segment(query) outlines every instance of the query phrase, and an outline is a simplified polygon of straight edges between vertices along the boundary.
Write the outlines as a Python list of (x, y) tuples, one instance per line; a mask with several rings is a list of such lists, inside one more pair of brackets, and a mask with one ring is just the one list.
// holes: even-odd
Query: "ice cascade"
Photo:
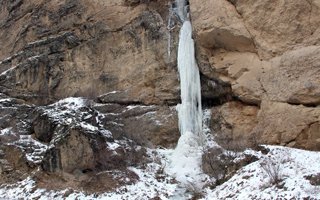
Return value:
[(201, 96), (201, 92), (200, 77), (198, 67), (195, 59), (194, 48), (194, 43), (192, 37), (192, 27), (190, 21), (185, 21), (181, 29), (180, 33), (180, 37), (178, 51), (178, 68), (180, 76), (181, 98), (181, 103), (178, 107), (179, 122), (179, 126), (181, 135), (190, 132), (196, 135), (200, 136), (202, 131), (202, 115)]
[(181, 104), (177, 105), (179, 121), (179, 127), (181, 136), (175, 149), (172, 154), (170, 165), (168, 169), (169, 173), (173, 175), (177, 180), (186, 185), (192, 185), (192, 187), (202, 187), (204, 182), (205, 175), (201, 171), (202, 153), (204, 142), (202, 130), (202, 117), (201, 94), (201, 90), (199, 70), (196, 61), (195, 57), (194, 42), (192, 38), (192, 26), (189, 18), (187, 1), (183, 0), (176, 0), (176, 13), (183, 24), (180, 31), (178, 51), (178, 68), (180, 77), (181, 97)]

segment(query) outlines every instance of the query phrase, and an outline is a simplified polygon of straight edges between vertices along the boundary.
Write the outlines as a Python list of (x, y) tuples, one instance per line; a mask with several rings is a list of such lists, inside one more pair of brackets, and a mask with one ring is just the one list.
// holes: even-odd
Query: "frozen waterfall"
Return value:
[(187, 14), (188, 16), (186, 0), (177, 0), (175, 1), (176, 3), (176, 12), (182, 22), (185, 22), (186, 21), (188, 17)]
[(186, 0), (175, 0), (176, 8), (176, 13), (179, 17), (183, 24), (180, 30), (178, 52), (178, 68), (180, 77), (181, 99), (181, 103), (177, 107), (179, 118), (179, 126), (181, 135), (184, 135), (185, 133), (190, 132), (195, 135), (200, 136), (202, 132), (202, 117), (201, 94), (201, 90), (199, 70), (197, 64), (195, 57), (194, 42), (192, 36), (192, 26), (189, 20), (188, 4)]
[(181, 100), (182, 104), (178, 105), (179, 125), (181, 135), (185, 134), (186, 132), (190, 132), (199, 136), (202, 131), (202, 115), (201, 96), (201, 92), (200, 77), (198, 67), (195, 59), (194, 46), (194, 42), (192, 38), (192, 27), (190, 21), (185, 21), (181, 29), (180, 33), (180, 37), (178, 51), (178, 67), (180, 76), (181, 96)]
[(179, 121), (179, 127), (181, 136), (175, 149), (171, 156), (170, 166), (168, 168), (168, 172), (174, 176), (178, 181), (187, 186), (191, 185), (195, 188), (202, 188), (206, 178), (201, 169), (202, 153), (204, 142), (202, 130), (202, 117), (201, 94), (201, 90), (199, 70), (196, 61), (195, 57), (194, 42), (192, 38), (192, 26), (188, 14), (188, 6), (185, 0), (176, 0), (176, 12), (183, 24), (180, 33), (178, 52), (178, 68), (180, 76), (181, 98), (181, 104), (177, 105)]

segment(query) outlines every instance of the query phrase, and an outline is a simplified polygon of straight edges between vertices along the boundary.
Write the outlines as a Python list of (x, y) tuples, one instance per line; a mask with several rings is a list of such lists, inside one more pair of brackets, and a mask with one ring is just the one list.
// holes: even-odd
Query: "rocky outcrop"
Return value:
[(236, 159), (236, 155), (234, 154), (229, 154), (222, 149), (223, 148), (219, 148), (215, 147), (217, 148), (211, 148), (205, 151), (203, 155), (202, 156), (202, 170), (208, 175), (215, 178), (215, 181), (212, 186), (213, 187), (220, 185), (229, 180), (240, 168), (258, 160), (260, 159), (258, 157), (249, 154), (243, 153), (241, 157)]
[[(6, 111), (6, 107), (11, 109), (7, 110), (7, 115), (15, 114), (12, 118), (13, 122), (8, 124), (16, 126), (3, 128), (0, 133), (0, 171), (1, 183), (11, 183), (26, 178), (32, 174), (32, 178), (36, 180), (40, 187), (56, 189), (62, 189), (64, 184), (71, 188), (87, 188), (88, 191), (106, 191), (111, 190), (122, 185), (131, 183), (138, 179), (137, 175), (133, 172), (127, 169), (130, 166), (136, 166), (148, 162), (145, 148), (138, 146), (134, 140), (129, 140), (125, 134), (114, 136), (103, 124), (112, 123), (106, 114), (102, 114), (97, 110), (92, 107), (96, 104), (92, 101), (80, 98), (70, 98), (59, 101), (54, 104), (34, 108), (26, 105), (17, 103), (17, 100), (4, 96), (0, 101), (2, 105), (2, 112)], [(112, 186), (107, 182), (113, 180), (114, 171), (118, 171), (119, 179), (112, 182)], [(27, 115), (29, 119), (19, 118)], [(104, 186), (97, 186), (98, 183), (107, 185)], [(107, 169), (108, 173), (100, 173)], [(107, 183), (101, 179), (106, 178)], [(93, 177), (96, 183), (92, 183)], [(136, 113), (137, 118), (140, 113)], [(163, 127), (160, 123), (158, 127)], [(152, 140), (148, 142), (152, 145)], [(15, 112), (11, 113), (13, 109)]]
[[(196, 38), (200, 45), (206, 48), (222, 48), (233, 51), (248, 51), (255, 52), (253, 41), (250, 34), (246, 28), (243, 21), (242, 22), (241, 17), (237, 12), (234, 6), (233, 6), (228, 2), (224, 0), (205, 1), (197, 0), (190, 0), (191, 7), (191, 11), (192, 15), (193, 26), (196, 33)], [(214, 12), (214, 16), (212, 15)]]
[[(148, 147), (154, 147), (158, 146), (167, 147), (173, 147), (176, 143), (179, 137), (177, 114), (174, 107), (152, 106), (144, 106), (138, 105), (130, 106), (126, 106), (118, 104), (97, 104), (90, 100), (79, 98), (71, 98), (65, 99), (50, 105), (33, 108), (26, 105), (15, 103), (15, 99), (5, 98), (1, 100), (3, 113), (6, 105), (9, 108), (7, 114), (12, 117), (12, 124), (3, 123), (3, 128), (0, 134), (0, 141), (2, 145), (16, 147), (22, 150), (22, 155), (26, 156), (28, 165), (32, 166), (41, 165), (44, 170), (48, 172), (58, 172), (73, 173), (76, 171), (96, 171), (118, 169), (138, 163), (143, 161), (144, 153), (143, 147), (136, 149), (137, 144)], [(29, 119), (22, 118), (26, 115), (29, 115)], [(15, 111), (13, 116), (10, 115), (13, 109)]]
[[(320, 12), (319, 4), (314, 1), (288, 1), (284, 2), (223, 0), (205, 1), (191, 0), (190, 4), (198, 53), (198, 58), (201, 72), (209, 77), (215, 77), (231, 85), (233, 98), (239, 101), (237, 106), (233, 103), (228, 103), (213, 109), (213, 119), (216, 124), (213, 128), (214, 132), (221, 138), (232, 138), (236, 144), (240, 139), (245, 141), (250, 138), (259, 143), (278, 144), (310, 149), (319, 150), (317, 141), (319, 137), (317, 128), (319, 123), (319, 115), (317, 106), (319, 105), (319, 41), (320, 35), (317, 25), (320, 20), (318, 13)], [(255, 110), (250, 116), (246, 115), (248, 108)]]
[[(41, 163), (44, 170), (51, 172), (61, 172), (74, 173), (76, 170), (81, 171), (96, 171), (118, 169), (124, 168), (139, 161), (133, 159), (141, 154), (135, 148), (136, 142), (127, 140), (126, 135), (119, 135), (115, 137), (116, 134), (111, 133), (103, 123), (111, 122), (106, 115), (100, 113), (91, 107), (92, 101), (76, 98), (69, 98), (48, 106), (38, 107), (35, 111), (35, 117), (33, 121), (34, 136), (39, 141), (49, 146), (44, 154), (43, 160)], [(134, 153), (136, 153), (136, 156), (130, 157)]]
[(133, 140), (139, 144), (143, 146), (152, 147), (160, 146), (165, 147), (174, 147), (180, 135), (178, 127), (178, 117), (176, 112), (175, 107), (154, 106), (147, 106), (135, 105), (125, 106), (117, 104), (97, 104), (94, 108), (105, 114), (105, 122), (104, 126), (113, 133), (114, 138), (117, 139), (124, 137), (124, 136)]
[[(146, 104), (178, 100), (178, 82), (174, 65), (175, 59), (167, 57), (167, 34), (166, 23), (160, 13), (167, 9), (164, 1), (156, 10), (152, 3), (123, 3), (116, 1), (109, 2), (95, 1), (69, 0), (55, 4), (50, 1), (37, 1), (30, 3), (22, 1), (11, 9), (13, 3), (6, 1), (2, 2), (3, 8), (1, 19), (4, 19), (0, 32), (2, 36), (4, 50), (0, 54), (1, 66), (1, 91), (7, 94), (21, 98), (33, 103), (44, 104), (69, 96), (84, 96), (93, 98), (99, 95), (113, 91), (125, 92), (130, 102), (142, 102)], [(6, 33), (11, 31), (11, 35)]]
[[(4, 130), (2, 136), (9, 135), (12, 133), (25, 134), (30, 134), (31, 130), (32, 118), (32, 112), (34, 108), (34, 107), (29, 105), (23, 104), (23, 101), (13, 98), (10, 97), (0, 93), (0, 115), (1, 113), (0, 122), (0, 130)], [(0, 137), (0, 141), (6, 140), (4, 138)], [(6, 131), (9, 134), (5, 134)]]
[(211, 113), (212, 113), (210, 127), (212, 131), (216, 136), (215, 139), (219, 144), (227, 149), (240, 150), (248, 145), (255, 145), (255, 138), (253, 138), (251, 133), (256, 126), (258, 122), (257, 117), (259, 109), (255, 106), (244, 105), (240, 102), (232, 101), (234, 102), (229, 102), (217, 107), (212, 108)]
[(255, 134), (259, 143), (269, 143), (285, 145), (292, 147), (297, 147), (314, 150), (319, 150), (320, 138), (320, 128), (320, 120), (319, 122), (320, 110), (317, 108), (311, 108), (305, 107), (301, 105), (300, 106), (290, 105), (285, 103), (271, 102), (263, 101), (261, 105), (261, 109), (258, 115), (258, 123), (252, 133)]
[(231, 1), (234, 5), (237, 11), (242, 17), (244, 23), (254, 40), (260, 58), (267, 59), (277, 55), (280, 55), (287, 51), (305, 46), (315, 45), (319, 45), (319, 39), (320, 35), (318, 25), (320, 20), (319, 16), (320, 6), (317, 1), (311, 0), (296, 1), (292, 0), (284, 2), (262, 1), (247, 0), (243, 1), (235, 0), (236, 1)]

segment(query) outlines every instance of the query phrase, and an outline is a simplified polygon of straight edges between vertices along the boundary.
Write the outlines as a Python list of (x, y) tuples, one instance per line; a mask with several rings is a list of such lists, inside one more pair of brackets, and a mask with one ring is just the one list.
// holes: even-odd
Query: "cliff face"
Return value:
[[(97, 100), (101, 103), (111, 103), (117, 112), (129, 105), (154, 105), (154, 109), (144, 112), (139, 111), (130, 115), (123, 115), (110, 121), (122, 121), (125, 125), (121, 127), (114, 125), (107, 126), (117, 135), (125, 135), (149, 146), (159, 145), (172, 147), (179, 136), (176, 111), (168, 106), (175, 106), (180, 100), (179, 84), (176, 63), (176, 53), (180, 23), (176, 16), (171, 15), (171, 24), (166, 23), (169, 19), (169, 1), (98, 1), (72, 0), (55, 2), (51, 1), (20, 1), (1, 1), (1, 22), (0, 31), (2, 48), (0, 54), (0, 92), (29, 104), (46, 105), (66, 97), (79, 96)], [(226, 99), (231, 91), (230, 85), (224, 83), (214, 77), (203, 75), (202, 79), (204, 99), (215, 102)], [(146, 122), (145, 117), (138, 117), (152, 111), (158, 111), (156, 118), (162, 119), (158, 125), (150, 120)], [(142, 124), (139, 128), (134, 124)]]
[[(115, 187), (126, 183), (121, 180), (114, 181), (111, 174), (94, 175), (104, 170), (120, 170), (124, 179), (134, 173), (126, 170), (127, 166), (137, 165), (145, 155), (145, 151), (136, 150), (136, 145), (151, 147), (160, 146), (173, 148), (179, 136), (177, 115), (173, 105), (180, 101), (178, 76), (176, 67), (176, 45), (178, 37), (178, 28), (172, 28), (178, 21), (173, 19), (172, 27), (167, 28), (168, 6), (166, 1), (121, 1), (117, 0), (99, 1), (76, 0), (56, 1), (42, 0), (36, 1), (18, 0), (16, 1), (0, 1), (0, 74), (0, 111), (2, 115), (0, 119), (0, 168), (1, 184), (18, 181), (19, 177), (23, 179), (39, 166), (47, 173), (65, 173), (72, 174), (72, 179), (80, 176), (77, 183), (67, 182), (74, 187), (91, 187), (94, 191), (102, 185), (111, 185), (98, 180), (112, 181)], [(62, 102), (51, 104), (61, 99), (72, 96), (83, 97), (96, 101), (85, 100), (78, 104), (79, 99), (73, 99), (74, 103)], [(39, 175), (38, 183), (45, 186), (52, 185), (43, 175)], [(167, 45), (169, 30), (171, 35), (171, 56), (168, 55)], [(90, 182), (93, 176), (97, 179), (96, 184)], [(102, 192), (113, 188), (102, 188)], [(59, 176), (54, 182), (60, 182)], [(132, 181), (137, 178), (132, 175)], [(54, 188), (58, 185), (53, 182)]]
[(165, 17), (168, 12), (165, 1), (156, 3), (132, 3), (128, 1), (91, 1), (70, 0), (66, 1), (1, 1), (1, 38), (2, 50), (0, 55), (2, 72), (8, 69), (14, 68), (1, 75), (2, 92), (24, 99), (28, 102), (39, 104), (46, 104), (68, 96), (75, 96), (96, 97), (114, 91), (118, 92), (101, 97), (102, 102), (139, 103), (148, 104), (159, 104), (167, 102), (177, 102), (179, 98), (174, 55), (170, 59), (167, 55), (167, 33)]
[[(115, 169), (119, 166), (130, 166), (138, 163), (137, 158), (132, 158), (132, 154), (139, 154), (139, 159), (146, 154), (143, 149), (138, 151), (132, 146), (139, 145), (146, 147), (174, 147), (179, 137), (177, 113), (174, 107), (181, 100), (176, 59), (179, 29), (182, 24), (175, 15), (171, 15), (171, 21), (168, 25), (170, 0), (14, 0), (0, 0), (0, 112), (2, 116), (0, 120), (0, 172), (8, 173), (20, 169), (27, 173), (39, 166), (47, 172), (58, 172), (72, 173)], [(320, 4), (315, 0), (290, 1), (252, 0), (190, 0), (190, 9), (196, 47), (196, 55), (200, 70), (203, 102), (212, 112), (210, 128), (218, 141), (227, 147), (254, 145), (258, 143), (282, 145), (320, 151), (320, 28)], [(67, 97), (84, 97), (91, 100), (85, 100), (79, 105), (64, 101), (56, 102)], [(20, 156), (18, 160), (10, 160), (8, 151)], [(12, 177), (5, 176), (4, 182), (19, 177), (19, 172)], [(124, 177), (132, 172), (122, 170)], [(91, 185), (86, 178), (82, 184)]]
[[(126, 105), (134, 104), (150, 105), (164, 105), (164, 109), (168, 109), (168, 105), (176, 104), (179, 100), (179, 86), (175, 64), (175, 51), (174, 47), (170, 58), (167, 54), (167, 39), (166, 16), (168, 15), (167, 2), (154, 2), (108, 1), (84, 1), (70, 0), (57, 2), (49, 1), (1, 1), (1, 22), (0, 33), (1, 37), (0, 68), (1, 92), (23, 100), (29, 104), (45, 105), (66, 97), (75, 96), (81, 96), (94, 99), (99, 98), (100, 102)], [(170, 135), (178, 135), (177, 125), (175, 124), (173, 131)], [(176, 40), (176, 28), (173, 34), (172, 47)], [(137, 123), (133, 119), (131, 124)], [(129, 123), (128, 127), (135, 127)], [(133, 115), (142, 115), (142, 112)]]
[(214, 75), (231, 84), (233, 97), (239, 102), (228, 103), (214, 109), (214, 119), (213, 123), (217, 123), (214, 128), (223, 140), (232, 138), (238, 140), (251, 138), (259, 143), (266, 143), (286, 145), (295, 147), (319, 150), (320, 145), (319, 134), (319, 108), (317, 107), (320, 103), (319, 70), (320, 33), (318, 28), (320, 7), (318, 1), (261, 1), (239, 0), (228, 1), (224, 0), (214, 0), (210, 1), (190, 0), (191, 10), (196, 40), (199, 50), (199, 59), (205, 58), (209, 67)]

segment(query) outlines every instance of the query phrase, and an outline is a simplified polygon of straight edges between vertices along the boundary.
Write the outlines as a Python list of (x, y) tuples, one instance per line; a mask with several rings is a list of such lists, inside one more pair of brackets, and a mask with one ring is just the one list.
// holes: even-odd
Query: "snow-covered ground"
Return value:
[[(261, 159), (248, 165), (239, 170), (231, 179), (219, 186), (213, 189), (205, 188), (201, 191), (192, 191), (188, 192), (188, 188), (184, 188), (172, 178), (164, 173), (164, 169), (168, 160), (168, 155), (172, 155), (172, 150), (159, 149), (157, 150), (148, 150), (149, 154), (155, 161), (148, 164), (144, 169), (138, 168), (129, 168), (139, 176), (139, 181), (131, 185), (122, 186), (115, 191), (110, 193), (96, 194), (87, 194), (80, 191), (68, 192), (69, 188), (63, 191), (47, 191), (43, 189), (35, 188), (35, 182), (29, 178), (13, 185), (1, 186), (0, 193), (0, 198), (5, 199), (32, 199), (36, 198), (43, 199), (116, 199), (151, 199), (157, 197), (160, 199), (191, 199), (194, 192), (202, 192), (204, 199), (212, 200), (213, 199), (312, 199), (320, 199), (320, 186), (311, 185), (306, 176), (320, 173), (320, 152), (313, 152), (295, 149), (276, 146), (265, 146), (270, 149), (269, 153), (265, 155), (260, 152), (256, 152), (247, 150), (245, 153), (250, 154), (254, 154)], [(271, 162), (278, 169), (280, 181), (278, 184), (272, 184), (270, 178), (271, 178), (261, 166), (267, 162)]]
[(148, 149), (149, 156), (155, 160), (143, 167), (145, 169), (131, 167), (128, 169), (134, 172), (139, 176), (139, 181), (132, 184), (120, 187), (113, 192), (100, 194), (86, 194), (85, 192), (77, 191), (70, 193), (70, 188), (62, 191), (49, 191), (37, 188), (35, 182), (30, 178), (28, 178), (15, 184), (0, 187), (0, 199), (5, 199), (9, 200), (14, 199), (63, 199), (72, 200), (76, 199), (80, 200), (85, 199), (112, 199), (116, 200), (133, 199), (146, 200), (158, 197), (161, 199), (169, 199), (173, 197), (176, 199), (187, 199), (189, 194), (187, 194), (184, 188), (180, 188), (176, 181), (172, 178), (164, 174), (164, 170), (166, 159), (166, 154), (172, 153), (172, 150), (161, 150), (157, 151)]
[[(239, 170), (232, 178), (223, 184), (215, 188), (214, 190), (206, 189), (206, 197), (203, 199), (240, 199), (238, 200), (247, 199), (320, 199), (320, 185), (317, 186), (311, 185), (309, 181), (305, 178), (307, 175), (318, 174), (320, 173), (320, 152), (313, 152), (277, 146), (265, 146), (271, 151), (266, 155), (259, 153), (259, 160), (248, 165)], [(262, 164), (270, 164), (271, 170), (275, 169), (278, 177), (279, 175), (280, 182), (277, 184), (272, 184), (271, 176), (267, 174), (267, 171), (262, 168)]]
[[(308, 199), (320, 200), (320, 188), (319, 181), (315, 185), (311, 184), (307, 177), (314, 175), (320, 176), (320, 152), (314, 152), (277, 146), (265, 146), (269, 151), (266, 155), (258, 151), (248, 150), (237, 155), (250, 154), (260, 159), (236, 171), (234, 176), (224, 183), (213, 188), (205, 185), (212, 185), (216, 180), (204, 174), (200, 168), (202, 152), (207, 148), (217, 146), (212, 137), (208, 137), (203, 148), (190, 149), (190, 147), (199, 147), (193, 143), (192, 137), (186, 134), (186, 141), (181, 143), (179, 152), (172, 149), (147, 149), (148, 158), (153, 161), (140, 167), (127, 168), (139, 176), (138, 181), (118, 188), (112, 192), (97, 194), (89, 194), (83, 191), (77, 191), (67, 188), (62, 191), (52, 191), (38, 188), (35, 181), (31, 177), (11, 185), (0, 185), (0, 199), (86, 199), (105, 199), (110, 200), (125, 199), (135, 199), (139, 200), (150, 199), (191, 199), (196, 195), (203, 200), (226, 199)], [(68, 98), (43, 108), (43, 113), (53, 120), (63, 124), (71, 124), (71, 122), (79, 122), (79, 126), (90, 132), (101, 131), (105, 137), (110, 137), (111, 133), (103, 127), (100, 121), (105, 116), (98, 112), (88, 113), (85, 106), (90, 102), (80, 98)], [(13, 144), (24, 149), (28, 146), (32, 146), (36, 150), (26, 152), (27, 160), (36, 163), (41, 162), (43, 152), (49, 147), (37, 141), (29, 135), (21, 135)], [(208, 124), (211, 115), (209, 110), (204, 110), (203, 125), (204, 134), (211, 136)], [(0, 130), (0, 136), (15, 135), (11, 127)], [(113, 149), (126, 144), (116, 140), (108, 143), (108, 148)], [(95, 123), (86, 122), (87, 119), (94, 119)], [(279, 179), (276, 183), (272, 180), (275, 176)], [(128, 110), (135, 108), (128, 106)], [(205, 188), (195, 187), (200, 185)], [(115, 173), (114, 178), (117, 178)]]

